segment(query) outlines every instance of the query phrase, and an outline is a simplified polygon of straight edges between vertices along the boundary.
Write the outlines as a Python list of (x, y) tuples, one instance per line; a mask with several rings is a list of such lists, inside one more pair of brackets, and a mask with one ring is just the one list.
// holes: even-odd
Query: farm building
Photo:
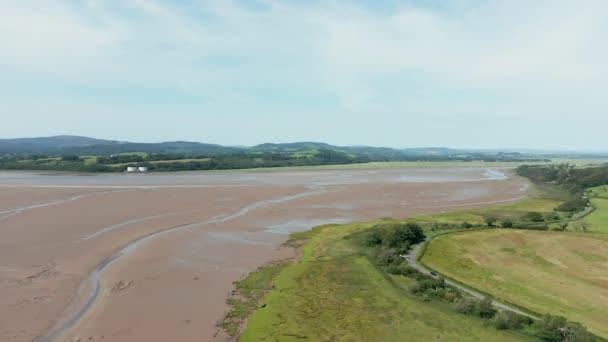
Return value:
[(127, 173), (147, 173), (148, 171), (148, 167), (142, 166), (136, 167), (138, 166), (128, 166), (126, 170)]

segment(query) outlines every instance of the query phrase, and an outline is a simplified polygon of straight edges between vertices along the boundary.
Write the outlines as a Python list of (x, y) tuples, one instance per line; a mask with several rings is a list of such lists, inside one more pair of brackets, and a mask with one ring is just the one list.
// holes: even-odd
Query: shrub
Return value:
[(376, 260), (379, 264), (384, 265), (388, 265), (394, 263), (399, 263), (402, 259), (395, 250), (391, 249), (387, 249), (385, 250), (381, 250), (378, 254), (376, 258)]
[(521, 328), (524, 325), (528, 325), (532, 324), (532, 320), (528, 317), (524, 316), (508, 311), (502, 311), (498, 313), (494, 316), (495, 323), (495, 327), (500, 330), (511, 329), (513, 330)]
[(506, 220), (501, 223), (501, 227), (506, 228), (512, 228), (513, 226), (513, 222), (509, 220)]
[(462, 299), (457, 300), (456, 303), (456, 311), (460, 313), (469, 315), (473, 313), (475, 310), (476, 304), (476, 300), (472, 299), (460, 298)]
[(493, 306), (490, 298), (484, 298), (483, 300), (479, 300), (471, 298), (465, 299), (463, 298), (456, 301), (456, 311), (460, 313), (477, 316), (488, 319), (493, 317), (497, 311)]
[(449, 291), (445, 294), (444, 298), (446, 301), (451, 302), (456, 302), (460, 297), (461, 299), (460, 293), (453, 291)]
[(582, 198), (582, 195), (576, 194), (574, 198), (567, 201), (563, 203), (556, 208), (556, 210), (566, 212), (576, 212), (584, 210), (587, 205), (588, 205), (588, 201), (586, 198)]
[(551, 212), (546, 214), (545, 215), (544, 219), (547, 221), (553, 221), (558, 220), (560, 219), (559, 214), (555, 212)]
[(396, 275), (400, 274), (400, 267), (401, 265), (396, 263), (392, 263), (388, 265), (386, 269), (386, 272), (390, 274), (394, 274)]
[(589, 333), (585, 327), (577, 323), (572, 322), (568, 322), (565, 318), (551, 315), (544, 315), (541, 319), (534, 323), (535, 334), (542, 340), (552, 342), (564, 341), (573, 342), (587, 342), (596, 341), (596, 338), (590, 333)]
[(488, 227), (494, 227), (497, 221), (498, 220), (494, 217), (487, 217), (486, 219), (485, 217), (485, 222)]
[(366, 244), (371, 247), (375, 246), (380, 245), (383, 243), (383, 232), (379, 230), (373, 230), (369, 235), (366, 241)]
[(420, 283), (415, 283), (409, 286), (409, 291), (413, 294), (417, 294), (421, 292), (421, 287)]
[(398, 274), (400, 274), (404, 276), (411, 277), (415, 275), (419, 274), (418, 270), (417, 270), (406, 263), (401, 263), (398, 267)]
[(524, 220), (534, 222), (543, 222), (544, 220), (543, 215), (537, 212), (528, 212), (521, 218)]
[(487, 297), (477, 303), (475, 310), (475, 312), (479, 317), (488, 319), (494, 317), (497, 311), (492, 304), (492, 300), (491, 299)]

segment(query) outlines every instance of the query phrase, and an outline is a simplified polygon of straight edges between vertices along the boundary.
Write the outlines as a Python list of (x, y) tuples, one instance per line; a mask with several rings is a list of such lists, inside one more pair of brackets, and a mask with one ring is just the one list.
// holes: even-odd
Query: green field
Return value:
[(580, 159), (559, 158), (550, 160), (552, 162), (493, 162), (473, 161), (469, 162), (461, 161), (405, 161), (383, 162), (376, 162), (352, 164), (329, 165), (307, 166), (269, 168), (260, 168), (255, 170), (270, 170), (279, 169), (305, 170), (328, 169), (330, 170), (355, 169), (412, 168), (458, 167), (515, 167), (526, 164), (531, 165), (537, 165), (558, 164), (567, 163), (579, 165), (593, 165), (608, 162), (608, 159)]
[[(193, 161), (201, 162), (205, 162), (211, 160), (208, 158), (201, 158), (197, 159), (191, 158), (186, 159), (165, 160), (147, 161), (147, 163), (152, 164), (159, 164), (174, 163), (178, 163), (195, 162)], [(139, 163), (135, 162), (130, 162), (126, 163), (123, 163), (111, 164), (108, 166), (119, 168), (123, 168), (130, 165), (136, 165)]]
[[(506, 219), (516, 223), (521, 220), (522, 216), (531, 211), (547, 215), (551, 213), (555, 213), (554, 209), (561, 204), (564, 200), (568, 198), (567, 194), (552, 188), (542, 187), (534, 185), (528, 192), (528, 196), (521, 200), (508, 204), (502, 204), (473, 208), (469, 208), (450, 212), (422, 215), (418, 215), (412, 218), (412, 220), (422, 224), (440, 224), (459, 225), (465, 222), (475, 225), (485, 225), (485, 218), (489, 217), (493, 217), (498, 220), (497, 225)], [(556, 213), (562, 217), (566, 213)]]
[(371, 224), (353, 224), (340, 226), (324, 226), (305, 233), (296, 234), (296, 238), (307, 238), (301, 261), (284, 267), (275, 280), (273, 288), (258, 309), (249, 319), (248, 326), (241, 338), (242, 341), (295, 341), (300, 340), (323, 341), (516, 341), (527, 340), (527, 337), (509, 331), (498, 331), (478, 318), (459, 314), (442, 302), (425, 302), (420, 298), (410, 294), (407, 288), (411, 283), (410, 279), (399, 276), (395, 277), (387, 274), (370, 261), (359, 245), (354, 243), (348, 238), (352, 233), (368, 228)]
[(595, 209), (592, 213), (585, 217), (584, 220), (589, 226), (589, 231), (601, 233), (608, 234), (608, 186), (599, 186), (601, 187), (590, 188), (588, 192), (592, 204)]
[(608, 235), (503, 229), (476, 231), (452, 233), (435, 238), (430, 244), (423, 258), (423, 262), (430, 267), (473, 288), (477, 288), (498, 298), (540, 313), (548, 313), (562, 316), (587, 326), (592, 332), (608, 338)]

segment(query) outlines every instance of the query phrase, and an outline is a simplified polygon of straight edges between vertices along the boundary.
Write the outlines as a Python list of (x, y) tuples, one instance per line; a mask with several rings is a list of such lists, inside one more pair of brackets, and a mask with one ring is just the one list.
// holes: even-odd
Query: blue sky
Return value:
[(491, 1), (458, 0), (450, 1), (354, 1), (202, 0), (164, 1), (126, 0), (52, 1), (22, 0), (0, 2), (0, 138), (73, 134), (132, 141), (189, 140), (234, 145), (250, 145), (264, 142), (321, 141), (344, 145), (361, 144), (398, 147), (439, 146), (478, 148), (530, 148), (608, 150), (608, 62), (608, 1), (515, 0)]

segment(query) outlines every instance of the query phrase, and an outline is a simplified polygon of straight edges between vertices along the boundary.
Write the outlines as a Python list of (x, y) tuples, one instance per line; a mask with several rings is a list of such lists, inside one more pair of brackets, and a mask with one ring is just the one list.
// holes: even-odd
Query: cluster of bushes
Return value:
[(589, 204), (588, 198), (584, 197), (582, 193), (576, 193), (568, 200), (558, 206), (556, 210), (565, 212), (569, 212), (573, 213), (583, 211)]
[(400, 255), (404, 254), (409, 250), (411, 245), (424, 241), (425, 236), (421, 226), (415, 223), (409, 222), (407, 223), (382, 223), (371, 228), (368, 232), (364, 240), (366, 245), (376, 249), (377, 260), (380, 265), (398, 264), (403, 260)]
[(467, 229), (487, 227), (492, 227), (496, 228), (500, 227), (505, 228), (510, 228), (514, 225), (512, 221), (507, 219), (499, 222), (495, 217), (490, 217), (484, 218), (484, 224), (473, 224), (466, 221), (459, 224), (446, 224), (448, 223), (440, 224), (434, 224), (433, 228), (438, 229)]
[(535, 335), (543, 341), (554, 342), (593, 342), (598, 340), (591, 332), (590, 334), (585, 327), (578, 323), (569, 321), (563, 317), (548, 315), (544, 315), (532, 325)]
[[(484, 220), (486, 226), (489, 227), (497, 227), (508, 228), (512, 228), (514, 224), (511, 220), (507, 219), (500, 222), (499, 223), (498, 219), (492, 216), (487, 216)], [(463, 223), (463, 228), (466, 223), (467, 222)]]
[(503, 310), (495, 314), (494, 319), (494, 326), (499, 330), (516, 330), (522, 328), (522, 327), (531, 325), (534, 321), (529, 317), (520, 315), (510, 311)]
[(533, 335), (543, 341), (554, 342), (589, 342), (596, 341), (596, 337), (588, 332), (586, 328), (578, 323), (571, 322), (562, 317), (546, 315), (535, 321), (529, 317), (505, 310), (499, 311), (494, 307), (490, 298), (479, 299), (463, 296), (461, 291), (446, 284), (445, 280), (441, 275), (437, 278), (421, 273), (402, 260), (384, 265), (386, 270), (390, 274), (400, 275), (415, 279), (416, 283), (409, 287), (409, 291), (413, 294), (421, 297), (426, 301), (438, 300), (451, 303), (456, 312), (485, 319), (498, 330), (517, 330), (528, 326)]
[(473, 298), (460, 298), (455, 302), (456, 306), (455, 308), (457, 312), (464, 314), (475, 316), (486, 319), (491, 319), (496, 315), (497, 311), (492, 304), (491, 299), (487, 298), (480, 300)]
[(464, 314), (481, 318), (489, 321), (497, 330), (516, 330), (530, 326), (533, 334), (542, 341), (555, 342), (592, 342), (597, 340), (595, 336), (587, 331), (585, 327), (578, 323), (571, 322), (562, 317), (547, 315), (542, 316), (540, 320), (534, 321), (529, 317), (505, 310), (499, 311), (494, 307), (490, 298), (478, 299), (463, 296), (458, 290), (446, 285), (442, 277), (434, 278), (422, 274), (411, 268), (407, 268), (403, 265), (398, 269), (400, 274), (416, 278), (417, 282), (409, 288), (413, 294), (421, 296), (427, 301), (436, 299), (453, 303), (455, 311)]
[(490, 298), (485, 298), (481, 300), (469, 297), (464, 297), (460, 291), (446, 284), (444, 278), (440, 276), (436, 278), (423, 274), (412, 268), (409, 265), (403, 264), (398, 267), (388, 269), (389, 273), (399, 274), (416, 279), (416, 283), (410, 286), (409, 290), (413, 294), (422, 297), (426, 302), (434, 299), (443, 301), (453, 303), (454, 310), (460, 313), (477, 317), (484, 319), (491, 320), (496, 329), (502, 330), (507, 329), (518, 329), (526, 325), (533, 324), (530, 318), (507, 311), (499, 312), (495, 309)]
[[(409, 290), (412, 294), (420, 296), (426, 301), (430, 301), (433, 299), (454, 303), (462, 299), (461, 292), (452, 287), (446, 285), (444, 277), (435, 278), (418, 272), (414, 269), (417, 273), (409, 276), (415, 278), (417, 282), (409, 287)], [(402, 273), (400, 273), (403, 275), (408, 276)]]

